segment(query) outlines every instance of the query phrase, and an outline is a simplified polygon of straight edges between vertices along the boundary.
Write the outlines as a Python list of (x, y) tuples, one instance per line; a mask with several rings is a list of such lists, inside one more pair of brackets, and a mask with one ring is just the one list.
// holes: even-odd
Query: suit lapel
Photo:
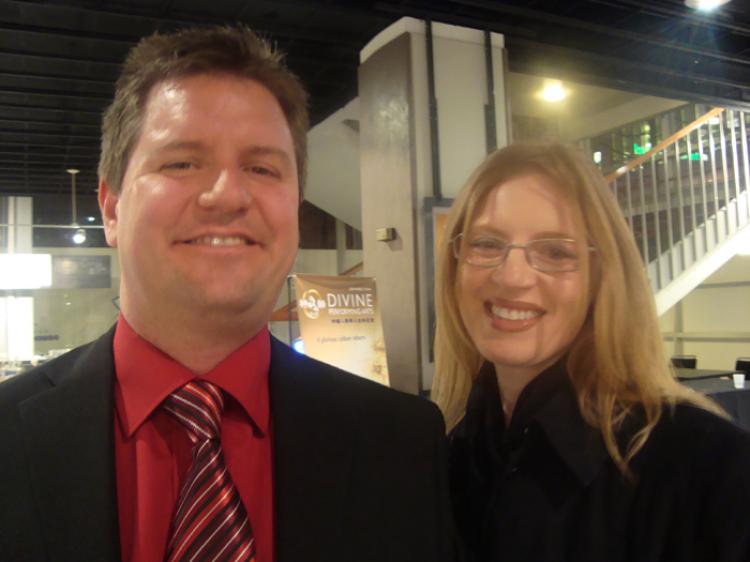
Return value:
[(35, 485), (35, 493), (48, 552), (55, 553), (55, 559), (98, 560), (119, 560), (119, 535), (117, 515), (113, 433), (113, 396), (114, 364), (112, 350), (113, 330), (92, 344), (75, 359), (69, 370), (46, 373), (53, 385), (50, 389), (19, 404), (31, 477)]
[(345, 496), (350, 476), (355, 430), (355, 422), (347, 423), (352, 414), (346, 410), (345, 396), (335, 396), (333, 385), (325, 383), (332, 376), (323, 365), (311, 361), (292, 351), (284, 344), (272, 338), (269, 380), (273, 426), (275, 475), (274, 488), (276, 502), (276, 550), (278, 562), (304, 560), (308, 562), (329, 561), (350, 559), (344, 554), (347, 541), (343, 529), (345, 521)]

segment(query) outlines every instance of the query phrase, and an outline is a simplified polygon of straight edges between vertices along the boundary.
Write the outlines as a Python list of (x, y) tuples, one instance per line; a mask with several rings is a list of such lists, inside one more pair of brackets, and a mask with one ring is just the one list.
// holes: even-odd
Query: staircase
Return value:
[(739, 249), (750, 244), (750, 207), (749, 203), (750, 169), (748, 151), (750, 123), (750, 112), (714, 108), (661, 142), (644, 154), (626, 163), (608, 175), (607, 179), (633, 232), (644, 260), (655, 294), (657, 311), (660, 315), (669, 309), (736, 254)]

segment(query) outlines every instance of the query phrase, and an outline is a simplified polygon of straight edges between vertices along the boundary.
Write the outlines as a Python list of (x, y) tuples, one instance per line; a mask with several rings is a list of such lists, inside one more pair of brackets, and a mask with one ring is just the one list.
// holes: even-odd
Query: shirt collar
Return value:
[(519, 438), (526, 429), (533, 426), (539, 427), (556, 453), (570, 469), (582, 485), (587, 485), (593, 480), (608, 455), (600, 432), (586, 423), (581, 414), (574, 389), (565, 370), (564, 359), (540, 374), (526, 386), (518, 397), (509, 429), (505, 427), (501, 399), (494, 368), (489, 362), (484, 364), (472, 388), (467, 405), (467, 410), (461, 431), (464, 437), (483, 440), (485, 446), (496, 447), (500, 439), (509, 440)]
[[(140, 426), (171, 392), (198, 377), (187, 368), (154, 346), (135, 332), (121, 314), (117, 323), (113, 345), (116, 378), (115, 391), (115, 405), (119, 421), (127, 436), (131, 437)], [(236, 400), (259, 431), (267, 435), (270, 419), (268, 373), (270, 361), (270, 337), (266, 327), (232, 353), (213, 369), (200, 377), (219, 386), (224, 392)]]

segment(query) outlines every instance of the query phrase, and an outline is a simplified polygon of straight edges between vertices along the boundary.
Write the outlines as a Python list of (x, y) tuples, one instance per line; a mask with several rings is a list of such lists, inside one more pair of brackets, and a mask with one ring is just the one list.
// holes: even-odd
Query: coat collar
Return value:
[(580, 412), (574, 390), (562, 360), (537, 376), (526, 386), (518, 398), (510, 426), (506, 428), (502, 411), (501, 400), (494, 369), (490, 363), (485, 363), (477, 377), (468, 399), (466, 415), (461, 425), (457, 428), (456, 435), (470, 442), (476, 464), (474, 468), (477, 473), (486, 473), (489, 463), (496, 459), (494, 449), (522, 441), (527, 429), (534, 427), (540, 429), (552, 449), (571, 471), (582, 486), (588, 485), (596, 476), (608, 456), (600, 432), (586, 423)]
[[(341, 553), (348, 541), (344, 533), (344, 510), (356, 433), (355, 415), (345, 399), (335, 393), (339, 385), (325, 383), (332, 380), (330, 369), (293, 351), (286, 345), (272, 337), (269, 379), (275, 470), (274, 490), (276, 506), (276, 558), (278, 562), (305, 560), (309, 562), (332, 561), (331, 553)], [(356, 559), (356, 553), (351, 553), (351, 558), (345, 557), (341, 560)]]
[(57, 553), (60, 559), (93, 560), (119, 560), (120, 553), (117, 515), (113, 433), (113, 395), (114, 365), (112, 355), (113, 328), (98, 340), (41, 368), (52, 385), (49, 389), (20, 403), (18, 407), (23, 427), (26, 452), (42, 525), (43, 540), (47, 543), (47, 551)]

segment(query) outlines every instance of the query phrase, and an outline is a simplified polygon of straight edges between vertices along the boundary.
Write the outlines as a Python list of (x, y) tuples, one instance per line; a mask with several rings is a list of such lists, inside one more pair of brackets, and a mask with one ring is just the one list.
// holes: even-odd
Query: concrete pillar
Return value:
[[(434, 260), (432, 224), (435, 211), (448, 206), (470, 174), (494, 145), (503, 147), (510, 137), (506, 89), (506, 60), (502, 35), (443, 24), (432, 24), (430, 29), (425, 22), (411, 18), (403, 18), (376, 36), (361, 52), (359, 76), (360, 132), (360, 155), (364, 275), (377, 278), (392, 387), (417, 394), (430, 389), (433, 373), (432, 343), (433, 325)], [(436, 124), (430, 120), (430, 77), (433, 73)], [(391, 240), (377, 241), (377, 233), (386, 234), (385, 228), (393, 228), (395, 235)], [(427, 43), (431, 31), (432, 57)]]

